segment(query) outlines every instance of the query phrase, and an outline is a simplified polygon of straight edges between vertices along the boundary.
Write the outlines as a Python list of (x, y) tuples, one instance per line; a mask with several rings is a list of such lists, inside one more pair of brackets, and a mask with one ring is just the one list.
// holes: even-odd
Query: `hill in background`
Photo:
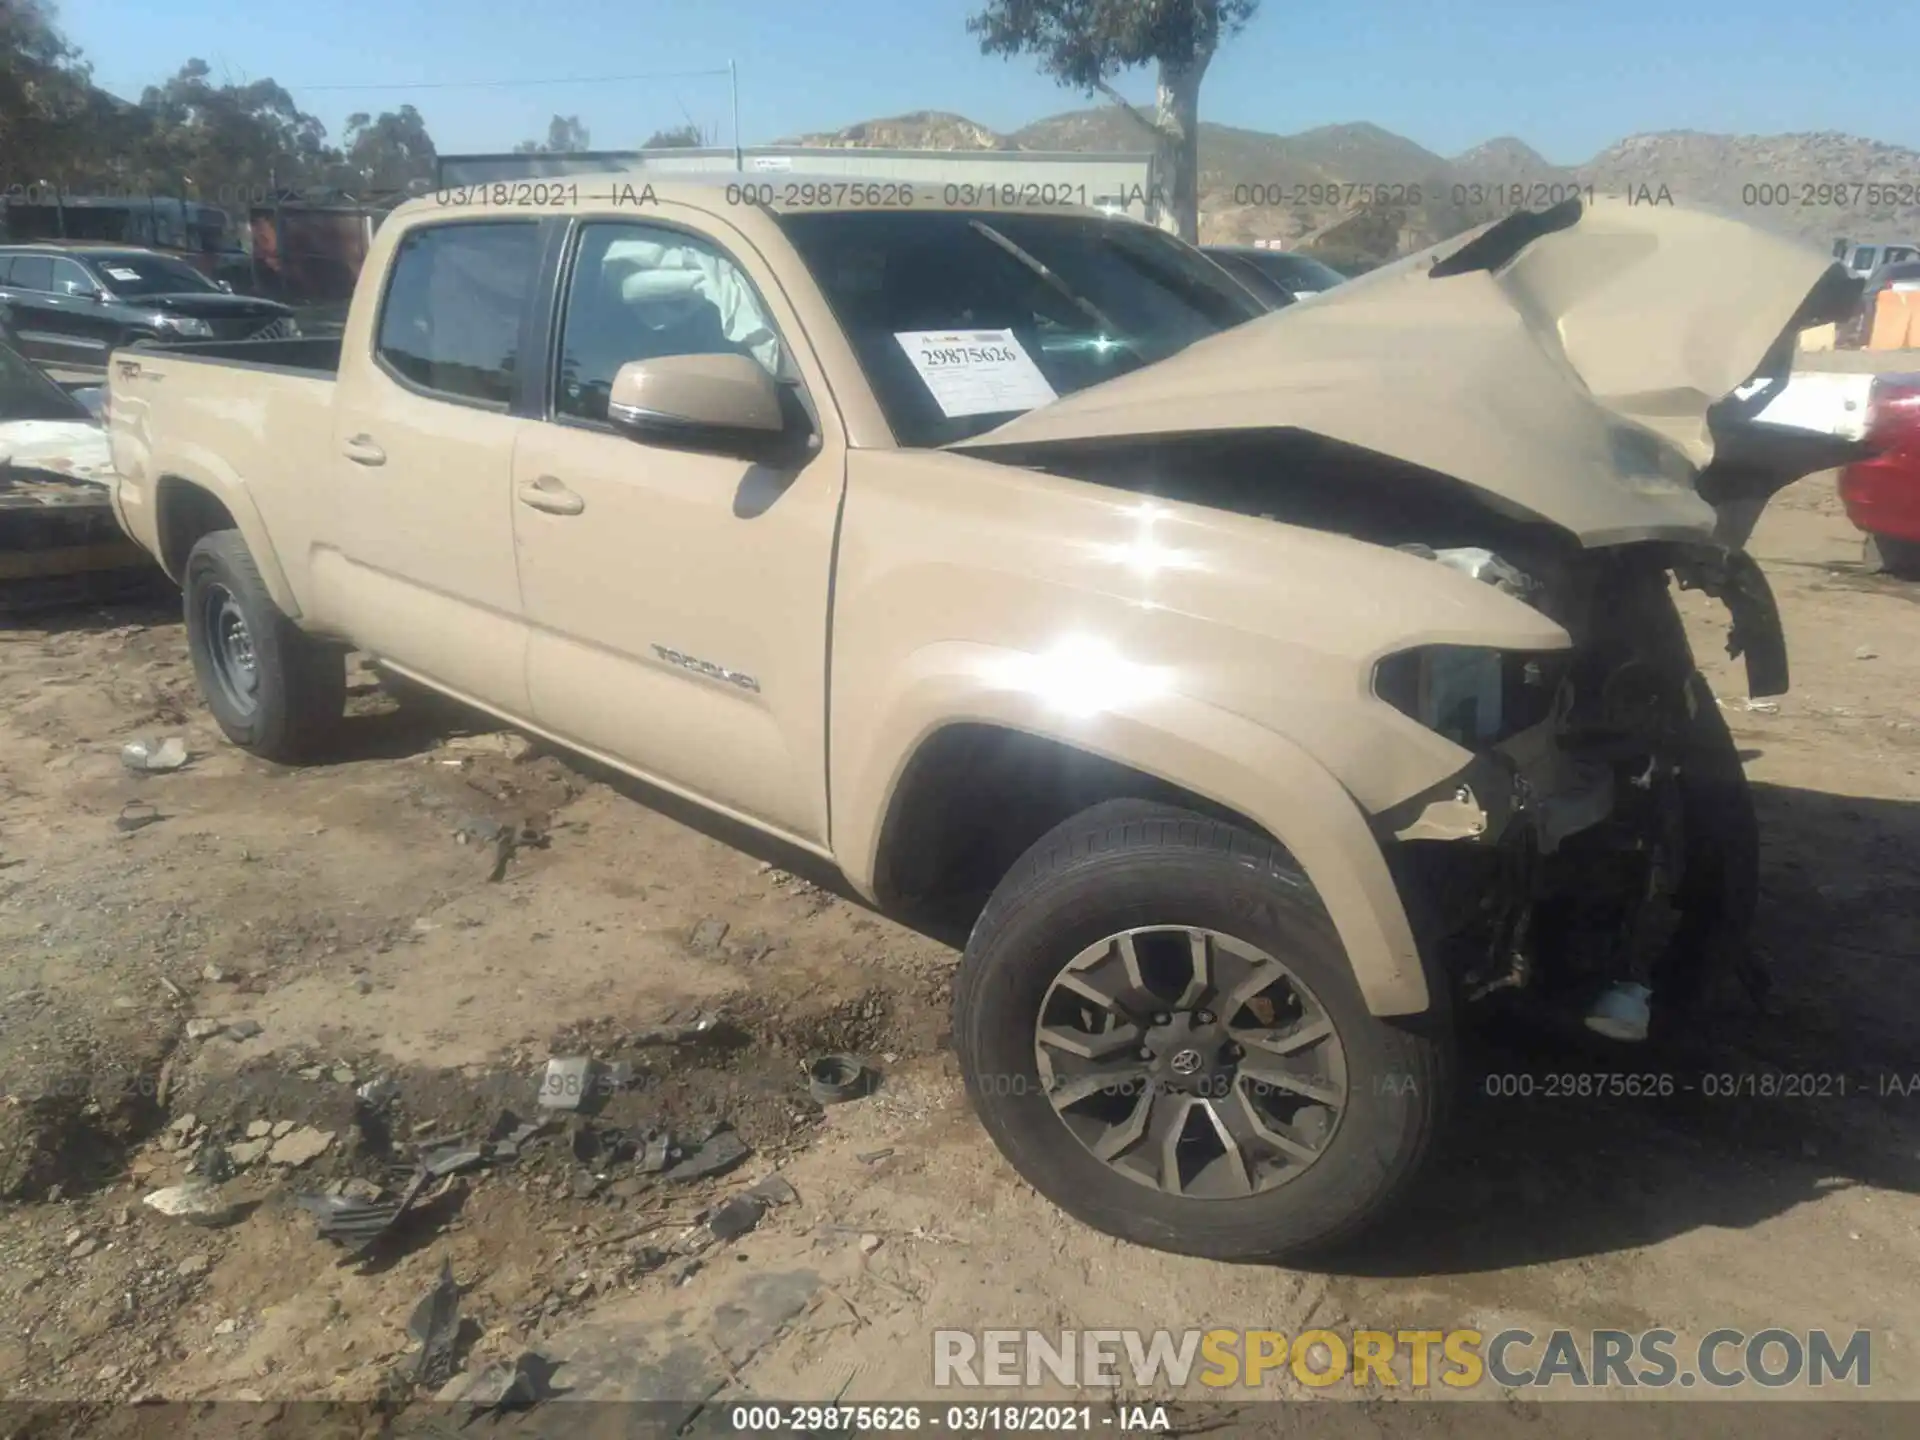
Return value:
[[(1715, 209), (1826, 249), (1840, 235), (1867, 242), (1920, 237), (1920, 151), (1834, 132), (1763, 136), (1677, 131), (1628, 136), (1579, 166), (1555, 166), (1517, 137), (1499, 137), (1449, 159), (1374, 124), (1330, 125), (1288, 136), (1203, 122), (1200, 140), (1201, 238), (1210, 244), (1276, 240), (1345, 260), (1376, 261), (1421, 248), (1515, 208), (1538, 208), (1581, 186)], [(1020, 151), (1143, 151), (1150, 147), (1143, 127), (1115, 106), (1069, 111), (1003, 134), (956, 114), (931, 111), (863, 122), (839, 131), (802, 136), (785, 143), (822, 146)]]

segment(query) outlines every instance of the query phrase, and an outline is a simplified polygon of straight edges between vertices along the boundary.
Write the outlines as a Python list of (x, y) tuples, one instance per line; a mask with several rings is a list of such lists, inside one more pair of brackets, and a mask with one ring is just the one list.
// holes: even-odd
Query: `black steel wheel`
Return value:
[(238, 530), (222, 530), (203, 537), (190, 551), (182, 577), (189, 652), (204, 699), (225, 734), (237, 745), (264, 758), (283, 762), (316, 759), (336, 741), (345, 706), (345, 650), (305, 634), (276, 606)]

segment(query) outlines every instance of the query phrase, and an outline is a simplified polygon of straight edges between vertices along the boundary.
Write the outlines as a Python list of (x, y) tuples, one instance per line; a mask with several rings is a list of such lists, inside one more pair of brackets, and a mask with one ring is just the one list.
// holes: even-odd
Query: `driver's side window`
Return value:
[(56, 258), (53, 263), (51, 290), (57, 294), (89, 296), (95, 293), (98, 288), (82, 267), (73, 261)]
[(582, 225), (562, 323), (554, 408), (558, 415), (604, 422), (612, 379), (622, 364), (637, 360), (696, 354), (741, 354), (753, 358), (778, 380), (788, 378), (789, 366), (780, 340), (752, 283), (724, 252), (703, 238), (663, 227), (620, 222), (598, 222)]

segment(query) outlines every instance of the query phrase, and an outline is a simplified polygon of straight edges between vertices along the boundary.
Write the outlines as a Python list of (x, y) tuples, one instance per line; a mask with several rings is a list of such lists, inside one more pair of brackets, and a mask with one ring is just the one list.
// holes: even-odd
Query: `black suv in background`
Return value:
[(1331, 267), (1307, 255), (1252, 246), (1210, 245), (1201, 247), (1207, 256), (1231, 274), (1270, 308), (1278, 308), (1344, 283), (1347, 277)]
[(103, 369), (111, 349), (143, 341), (168, 342), (282, 337), (299, 334), (292, 309), (275, 301), (232, 294), (177, 257), (137, 248), (60, 244), (0, 245), (0, 337), (40, 364)]

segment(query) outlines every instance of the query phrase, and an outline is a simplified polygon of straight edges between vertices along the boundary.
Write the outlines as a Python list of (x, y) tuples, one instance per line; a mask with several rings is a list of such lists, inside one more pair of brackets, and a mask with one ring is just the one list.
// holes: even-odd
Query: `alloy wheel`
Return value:
[(1111, 935), (1069, 959), (1043, 997), (1035, 1027), (1035, 1056), (1045, 1095), (1070, 1134), (1104, 1164), (1130, 1180), (1185, 1199), (1233, 1199), (1264, 1192), (1295, 1178), (1325, 1153), (1348, 1100), (1346, 1060), (1339, 1033), (1325, 1007), (1295, 972), (1257, 946), (1212, 929), (1150, 925)]

